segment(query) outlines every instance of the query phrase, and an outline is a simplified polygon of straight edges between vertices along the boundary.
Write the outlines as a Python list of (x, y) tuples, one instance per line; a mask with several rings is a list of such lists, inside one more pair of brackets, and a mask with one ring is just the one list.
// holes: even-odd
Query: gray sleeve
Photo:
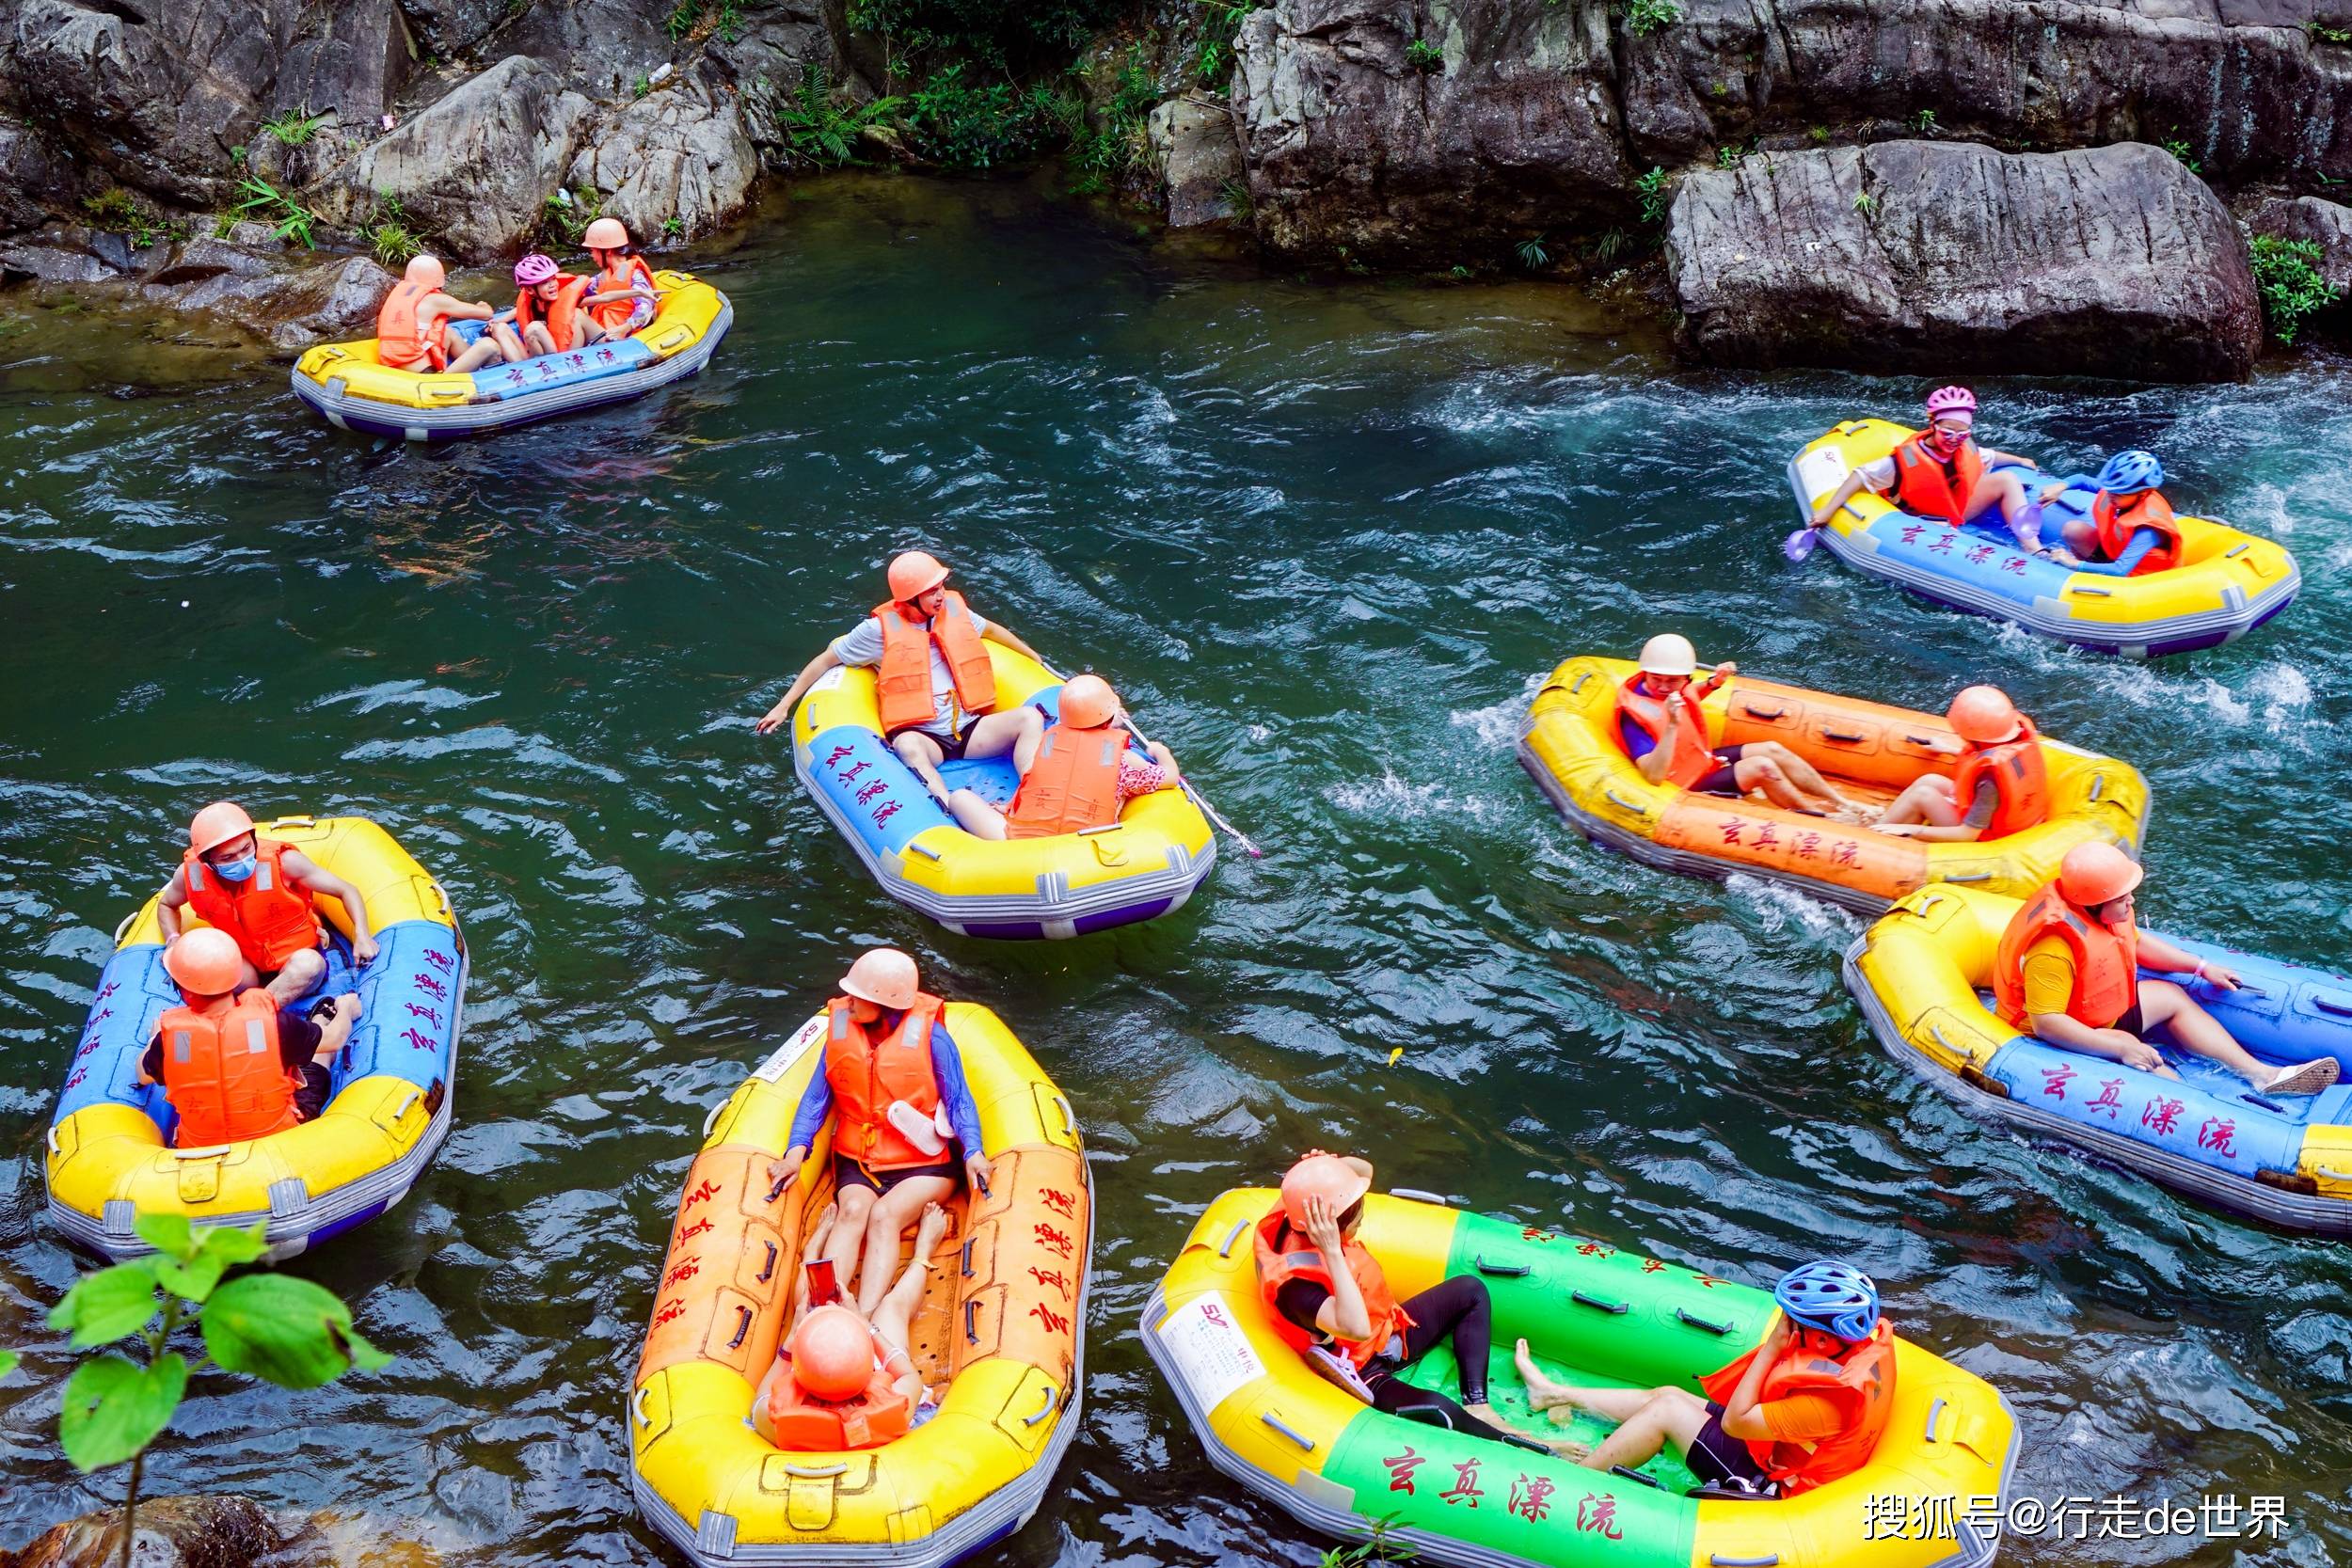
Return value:
[(881, 629), (874, 617), (868, 616), (831, 644), (832, 650), (844, 664), (855, 667), (871, 667), (881, 663), (883, 648)]
[(1989, 777), (1978, 783), (1964, 818), (1964, 826), (1980, 831), (1988, 827), (1999, 803), (1999, 794), (1997, 786)]

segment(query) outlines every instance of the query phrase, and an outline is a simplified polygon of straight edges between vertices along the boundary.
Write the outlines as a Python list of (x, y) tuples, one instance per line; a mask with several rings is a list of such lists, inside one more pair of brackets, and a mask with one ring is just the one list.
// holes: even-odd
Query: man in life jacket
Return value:
[(1876, 1286), (1867, 1276), (1843, 1263), (1820, 1260), (1786, 1275), (1774, 1291), (1781, 1313), (1756, 1348), (1699, 1381), (1705, 1396), (1678, 1386), (1644, 1389), (1581, 1387), (1559, 1384), (1542, 1373), (1521, 1338), (1516, 1354), (1533, 1409), (1580, 1409), (1618, 1424), (1615, 1431), (1579, 1459), (1586, 1467), (1608, 1472), (1618, 1466), (1639, 1467), (1671, 1442), (1702, 1485), (1767, 1496), (1793, 1497), (1850, 1475), (1867, 1462), (1887, 1424), (1896, 1391), (1896, 1356), (1891, 1330), (1882, 1318)]
[(2063, 535), (2079, 571), (2124, 578), (2169, 570), (2180, 564), (2184, 536), (2169, 502), (2158, 488), (2166, 480), (2160, 460), (2147, 451), (2132, 450), (2111, 455), (2093, 481), (2075, 480), (2045, 488), (2039, 499), (2045, 504), (2065, 491), (2087, 483), (2096, 489), (2089, 515), (2066, 523)]
[(2094, 841), (2068, 851), (2056, 879), (2017, 910), (1997, 945), (1993, 975), (1996, 1012), (2003, 1022), (2050, 1043), (2169, 1077), (2178, 1076), (2145, 1037), (2161, 1028), (2175, 1045), (2240, 1074), (2257, 1090), (2272, 1095), (2314, 1094), (2336, 1082), (2340, 1063), (2330, 1056), (2280, 1069), (2251, 1056), (2178, 982), (2138, 977), (2142, 969), (2181, 974), (2225, 991), (2239, 989), (2238, 975), (2136, 927), (2133, 894), (2144, 869), (2112, 845)]
[(1000, 712), (993, 671), (983, 642), (993, 641), (1035, 659), (1035, 651), (1008, 629), (973, 614), (961, 594), (945, 588), (950, 570), (927, 552), (909, 550), (892, 559), (887, 573), (891, 599), (816, 656), (755, 728), (763, 736), (785, 726), (802, 697), (823, 675), (839, 665), (877, 669), (881, 722), (886, 738), (944, 808), (950, 796), (938, 769), (945, 761), (1010, 755), (1019, 773), (1029, 772), (1044, 732), (1043, 715), (1026, 703)]
[(926, 1386), (913, 1359), (911, 1324), (923, 1298), (933, 1258), (950, 1225), (946, 1210), (935, 1203), (925, 1205), (918, 1222), (914, 1251), (869, 1321), (837, 1300), (812, 1304), (808, 1274), (824, 1256), (839, 1220), (836, 1207), (829, 1204), (811, 1229), (787, 1335), (755, 1395), (752, 1416), (755, 1431), (778, 1449), (808, 1452), (851, 1451), (881, 1447), (927, 1423), (940, 1409), (936, 1392)]
[(233, 937), (245, 961), (244, 985), (266, 985), (280, 1004), (289, 1004), (316, 987), (326, 975), (326, 929), (312, 909), (314, 897), (339, 899), (351, 924), (353, 962), (362, 970), (378, 953), (363, 897), (348, 881), (328, 872), (291, 847), (258, 836), (251, 816), (234, 803), (222, 801), (204, 807), (190, 823), (188, 851), (160, 895), (158, 924), (167, 945), (182, 938), (184, 910)]
[(603, 337), (612, 341), (626, 339), (651, 323), (658, 309), (658, 292), (650, 267), (637, 253), (623, 224), (616, 218), (601, 217), (589, 224), (581, 238), (596, 268), (592, 292), (581, 300)]
[[(521, 341), (486, 303), (463, 301), (445, 293), (446, 271), (437, 258), (421, 254), (408, 261), (403, 280), (392, 287), (379, 311), (376, 326), (377, 358), (386, 367), (423, 373), (467, 373), (500, 358), (513, 363), (527, 356)], [(489, 323), (479, 338), (453, 356), (449, 322), (461, 320)]]
[(1957, 748), (1936, 737), (1935, 746), (1961, 758), (1951, 778), (1931, 772), (1910, 783), (1873, 826), (1879, 831), (1931, 842), (1965, 842), (2001, 838), (2046, 821), (2049, 806), (2047, 770), (2036, 729), (2000, 689), (1980, 684), (1962, 689), (1951, 702), (1947, 718), (1959, 740)]
[(1132, 749), (1118, 697), (1109, 684), (1092, 674), (1078, 674), (1064, 684), (1058, 701), (1059, 721), (1047, 731), (1012, 800), (1001, 810), (968, 787), (954, 790), (947, 804), (960, 825), (976, 836), (992, 840), (1041, 837), (1107, 827), (1117, 823), (1128, 800), (1178, 785), (1181, 779), (1173, 754), (1161, 743), (1152, 742), (1144, 755)]
[(602, 341), (605, 334), (581, 305), (593, 283), (591, 277), (562, 273), (550, 257), (533, 251), (519, 259), (513, 271), (518, 290), (513, 320), (526, 353), (532, 356), (569, 352), (587, 343)]
[(795, 1180), (828, 1117), (834, 1117), (831, 1168), (841, 1213), (830, 1257), (846, 1287), (854, 1283), (857, 1308), (870, 1318), (888, 1289), (901, 1234), (926, 1206), (951, 1196), (960, 1173), (975, 1193), (985, 1194), (992, 1169), (956, 1043), (942, 1020), (945, 1002), (921, 990), (916, 962), (899, 950), (876, 947), (855, 960), (828, 1006), (823, 1070), (813, 1074), (793, 1117), (787, 1154), (769, 1165), (771, 1182)]
[(1664, 633), (1650, 638), (1642, 648), (1638, 673), (1618, 689), (1619, 741), (1645, 781), (1734, 799), (1760, 789), (1775, 806), (1819, 816), (1811, 800), (1826, 801), (1832, 814), (1857, 821), (1866, 815), (1858, 803), (1842, 795), (1807, 761), (1777, 740), (1709, 749), (1701, 701), (1737, 674), (1736, 663), (1719, 663), (1706, 681), (1693, 684), (1697, 667), (1693, 645), (1679, 634)]
[(182, 992), (183, 1006), (166, 1011), (141, 1060), (139, 1082), (162, 1085), (178, 1117), (175, 1148), (207, 1147), (262, 1137), (316, 1117), (325, 1107), (331, 1088), (330, 1065), (360, 1016), (359, 998), (350, 992), (317, 1004), (318, 1020), (302, 1010), (280, 1007), (269, 991), (239, 984), (244, 965), (236, 942), (224, 932), (207, 927), (191, 931), (165, 951), (164, 966)]
[(1956, 386), (1940, 388), (1927, 398), (1928, 427), (1899, 444), (1888, 457), (1863, 463), (1812, 511), (1809, 526), (1818, 529), (1864, 488), (1892, 499), (1903, 511), (1957, 528), (1997, 510), (2023, 552), (2073, 563), (2072, 554), (2042, 544), (2042, 513), (2014, 468), (2039, 467), (2030, 459), (1977, 446), (1971, 435), (1977, 404), (1971, 390)]

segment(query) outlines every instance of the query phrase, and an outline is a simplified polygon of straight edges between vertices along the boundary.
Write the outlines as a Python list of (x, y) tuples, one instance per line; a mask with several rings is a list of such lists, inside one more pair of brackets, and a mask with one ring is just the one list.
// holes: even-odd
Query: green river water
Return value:
[[(805, 189), (704, 264), (739, 313), (711, 371), (644, 404), (444, 451), (385, 448), (324, 428), (285, 391), (283, 364), (183, 346), (139, 349), (136, 380), (77, 358), (125, 329), (42, 311), (0, 335), (0, 1341), (30, 1352), (0, 1394), (0, 1546), (119, 1496), (120, 1473), (80, 1479), (53, 1444), (65, 1354), (39, 1322), (76, 1265), (42, 1218), (41, 1136), (114, 924), (161, 881), (201, 802), (377, 816), (438, 874), (466, 917), (474, 955), (453, 1140), (403, 1208), (293, 1266), (345, 1293), (393, 1367), (301, 1395), (205, 1377), (148, 1472), (153, 1490), (242, 1489), (278, 1506), (340, 1507), (465, 1564), (666, 1562), (629, 1502), (621, 1410), (675, 1198), (704, 1117), (870, 942), (913, 948), (934, 989), (996, 1006), (1061, 1082), (1088, 1129), (1100, 1196), (1085, 1428), (1039, 1518), (984, 1561), (1067, 1566), (1311, 1562), (1326, 1544), (1214, 1474), (1133, 1332), (1146, 1295), (1201, 1204), (1310, 1145), (1362, 1148), (1391, 1181), (1757, 1283), (1826, 1252), (1875, 1275), (1900, 1327), (2001, 1386), (2025, 1425), (2021, 1495), (2287, 1497), (2281, 1543), (2011, 1539), (2005, 1561), (2324, 1563), (2352, 1554), (2352, 1252), (2268, 1233), (1978, 1122), (1877, 1051), (1836, 979), (1856, 919), (1785, 893), (1643, 870), (1571, 837), (1512, 759), (1515, 727), (1542, 673), (1575, 650), (1629, 651), (1662, 624), (1754, 673), (1930, 707), (1973, 678), (1999, 679), (2048, 732), (2133, 759), (2154, 786), (2148, 921), (2341, 968), (2352, 941), (2344, 790), (2352, 755), (2352, 365), (2318, 356), (2221, 388), (1981, 383), (1990, 440), (2072, 467), (2123, 444), (2160, 451), (2176, 501), (2284, 538), (2306, 573), (2302, 602), (2246, 642), (2154, 668), (2095, 659), (1913, 602), (1829, 562), (1782, 562), (1785, 457), (1836, 418), (1909, 407), (1916, 381), (1692, 372), (1566, 287), (1296, 281), (1174, 251), (1025, 187), (850, 179)], [(752, 723), (801, 662), (878, 600), (881, 561), (917, 542), (955, 561), (971, 599), (1062, 662), (1100, 667), (1268, 858), (1227, 854), (1196, 901), (1170, 919), (1067, 944), (988, 944), (949, 937), (883, 899)]]

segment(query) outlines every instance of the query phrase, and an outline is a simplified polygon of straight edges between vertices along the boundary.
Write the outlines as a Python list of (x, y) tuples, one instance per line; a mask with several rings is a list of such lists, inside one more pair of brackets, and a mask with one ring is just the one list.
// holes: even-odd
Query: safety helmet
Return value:
[(1313, 1149), (1296, 1161), (1283, 1178), (1280, 1189), (1283, 1211), (1291, 1226), (1303, 1230), (1306, 1224), (1307, 1199), (1319, 1196), (1328, 1203), (1335, 1216), (1343, 1213), (1365, 1195), (1370, 1185), (1369, 1166), (1363, 1163)]
[(1118, 712), (1118, 698), (1109, 684), (1097, 675), (1087, 673), (1072, 677), (1063, 687), (1059, 700), (1060, 722), (1077, 728), (1094, 728), (1109, 723)]
[(1972, 416), (1977, 408), (1977, 400), (1969, 388), (1954, 385), (1939, 388), (1929, 395), (1925, 403), (1926, 413), (1931, 420), (1940, 414), (1950, 412), (1967, 413)]
[(220, 801), (209, 805), (199, 812), (191, 821), (189, 832), (189, 848), (199, 856), (242, 835), (254, 832), (255, 824), (247, 813), (233, 802)]
[(914, 1006), (918, 994), (918, 970), (914, 959), (901, 950), (877, 946), (857, 958), (841, 982), (844, 993), (891, 1010), (904, 1010)]
[(1820, 1331), (1851, 1343), (1869, 1338), (1880, 1318), (1880, 1300), (1874, 1281), (1855, 1268), (1841, 1262), (1823, 1260), (1805, 1264), (1786, 1275), (1774, 1289), (1774, 1301), (1793, 1325)]
[(2132, 892), (2143, 880), (2144, 868), (2110, 843), (2096, 841), (2075, 846), (2062, 859), (2057, 881), (2062, 896), (2074, 905), (2088, 908), (2105, 903)]
[(616, 249), (629, 245), (629, 237), (623, 224), (616, 217), (598, 217), (588, 225), (582, 236), (582, 244), (589, 249)]
[(1641, 672), (1664, 675), (1691, 675), (1696, 672), (1696, 655), (1692, 644), (1687, 638), (1676, 633), (1662, 633), (1652, 637), (1644, 644), (1638, 662)]
[(207, 997), (223, 995), (234, 990), (241, 974), (242, 956), (235, 939), (224, 930), (207, 927), (185, 931), (166, 949), (163, 962), (167, 974), (189, 994)]
[(793, 1380), (809, 1393), (822, 1400), (845, 1401), (865, 1391), (876, 1370), (872, 1336), (866, 1323), (845, 1306), (830, 1304), (811, 1309), (793, 1329), (787, 1341)]
[(1998, 744), (2014, 738), (2023, 728), (2023, 719), (2006, 693), (1991, 685), (1976, 685), (1963, 689), (1951, 700), (1947, 717), (1954, 731), (1965, 740), (1981, 745)]
[(439, 260), (428, 254), (420, 254), (407, 261), (404, 275), (406, 281), (433, 291), (439, 291), (446, 284), (446, 269)]
[(2098, 487), (2112, 494), (2134, 494), (2162, 485), (2166, 478), (2161, 463), (2153, 453), (2140, 450), (2130, 450), (2116, 453), (2108, 458), (2097, 476)]
[(551, 258), (542, 253), (532, 252), (520, 257), (514, 268), (514, 279), (518, 286), (530, 288), (553, 278), (559, 269)]
[(926, 551), (911, 550), (895, 556), (887, 567), (888, 585), (893, 599), (901, 603), (910, 602), (946, 580), (950, 574), (950, 569)]

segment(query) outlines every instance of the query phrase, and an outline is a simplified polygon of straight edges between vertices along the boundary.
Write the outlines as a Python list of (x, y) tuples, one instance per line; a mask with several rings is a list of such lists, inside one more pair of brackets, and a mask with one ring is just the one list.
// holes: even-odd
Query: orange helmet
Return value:
[(919, 979), (915, 959), (902, 951), (880, 946), (858, 957), (840, 984), (846, 994), (891, 1010), (903, 1010), (914, 1006), (918, 994)]
[(1963, 689), (1954, 697), (1947, 711), (1947, 719), (1955, 732), (1969, 742), (1981, 745), (1998, 744), (2014, 738), (2023, 729), (2023, 720), (2009, 697), (1996, 687), (1979, 684)]
[(887, 569), (888, 588), (895, 601), (910, 602), (945, 581), (950, 574), (948, 568), (929, 553), (917, 549), (899, 553), (891, 561)]
[(596, 218), (588, 225), (582, 235), (582, 245), (589, 249), (613, 249), (628, 245), (630, 242), (625, 227), (618, 218), (609, 217)]
[(1292, 1227), (1303, 1229), (1306, 1223), (1306, 1203), (1310, 1197), (1322, 1196), (1336, 1214), (1343, 1213), (1365, 1195), (1371, 1183), (1370, 1164), (1358, 1158), (1337, 1156), (1314, 1149), (1299, 1159), (1285, 1175), (1280, 1187), (1283, 1210)]
[(2144, 875), (2144, 868), (2114, 846), (2105, 842), (2091, 842), (2076, 846), (2066, 854), (2059, 867), (2058, 885), (2062, 896), (2077, 906), (2091, 907), (2122, 896), (2137, 888)]
[(1099, 676), (1088, 673), (1073, 677), (1063, 687), (1059, 700), (1060, 722), (1078, 728), (1095, 728), (1110, 723), (1118, 712), (1118, 699), (1112, 688)]
[(428, 290), (437, 291), (444, 287), (446, 280), (446, 270), (442, 262), (432, 255), (419, 254), (407, 261), (404, 275), (405, 280)]
[(221, 929), (206, 927), (184, 931), (164, 953), (164, 965), (167, 974), (188, 994), (207, 997), (224, 995), (234, 990), (241, 974), (242, 959), (236, 939)]
[(787, 1341), (793, 1380), (810, 1394), (823, 1400), (841, 1401), (855, 1397), (866, 1389), (876, 1369), (872, 1337), (866, 1323), (848, 1307), (836, 1304), (814, 1307), (793, 1329)]
[(238, 837), (255, 831), (255, 823), (244, 809), (231, 802), (221, 801), (211, 804), (199, 811), (192, 820), (189, 830), (190, 849), (199, 856)]

